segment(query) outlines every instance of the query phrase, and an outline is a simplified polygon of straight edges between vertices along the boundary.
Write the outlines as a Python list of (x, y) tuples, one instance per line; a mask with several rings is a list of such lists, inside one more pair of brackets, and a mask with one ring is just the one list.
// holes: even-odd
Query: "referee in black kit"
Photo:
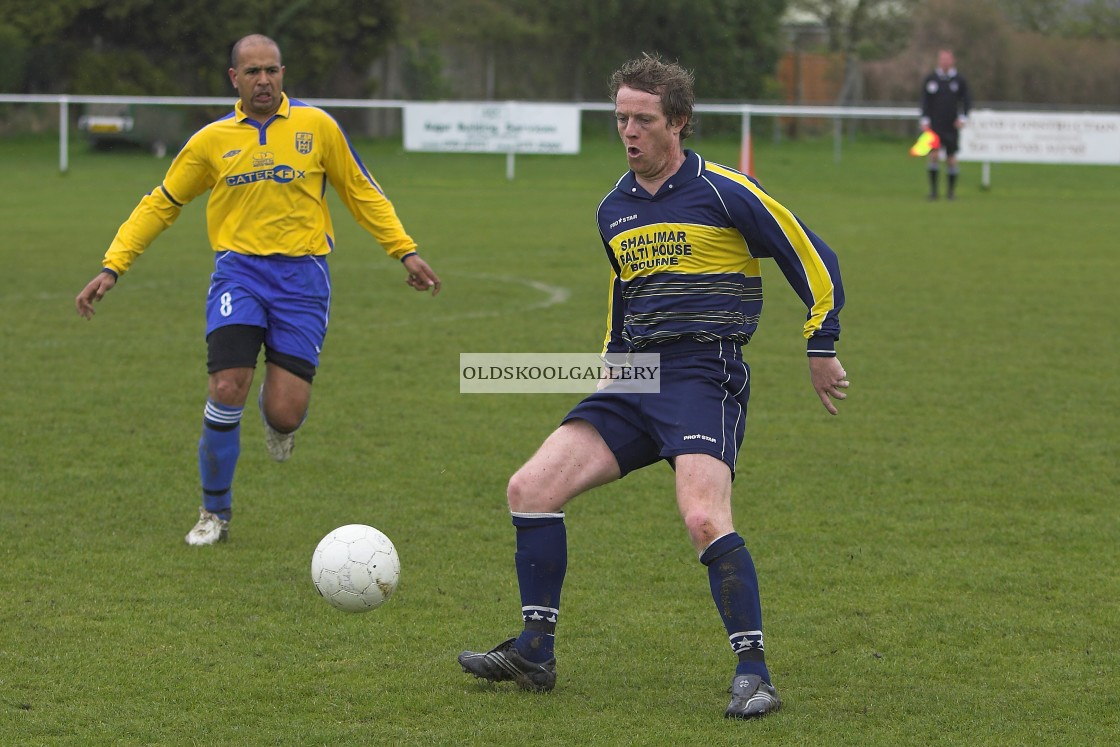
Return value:
[(932, 130), (940, 138), (940, 148), (931, 150), (929, 155), (928, 168), (930, 188), (929, 200), (937, 200), (939, 195), (940, 150), (944, 148), (948, 176), (946, 196), (951, 200), (955, 198), (955, 186), (959, 171), (956, 155), (959, 148), (959, 129), (964, 126), (971, 107), (971, 99), (967, 82), (955, 67), (955, 60), (952, 50), (943, 49), (939, 52), (937, 68), (928, 74), (924, 80), (921, 104), (921, 128)]

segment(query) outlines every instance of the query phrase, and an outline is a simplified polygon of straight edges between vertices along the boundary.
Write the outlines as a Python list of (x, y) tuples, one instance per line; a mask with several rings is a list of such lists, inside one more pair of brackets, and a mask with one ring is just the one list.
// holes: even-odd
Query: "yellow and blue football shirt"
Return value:
[(760, 258), (773, 258), (808, 310), (803, 330), (810, 356), (833, 356), (840, 331), (838, 315), (845, 299), (835, 252), (765, 191), (756, 181), (728, 167), (709, 162), (687, 149), (685, 163), (653, 196), (644, 190), (629, 171), (599, 205), (596, 219), (613, 270), (604, 353), (621, 353), (684, 340), (699, 342), (729, 341), (746, 345), (757, 328), (763, 302)]
[(103, 266), (122, 275), (154, 239), (178, 217), (184, 205), (209, 189), (211, 193), (207, 205), (208, 237), (214, 252), (231, 251), (246, 255), (316, 256), (329, 254), (334, 248), (334, 231), (326, 201), (327, 183), (333, 187), (359, 224), (371, 233), (391, 257), (400, 258), (417, 249), (415, 243), (405, 231), (391, 203), (362, 162), (336, 121), (323, 110), (282, 95), (279, 111), (264, 124), (246, 116), (239, 100), (230, 114), (202, 128), (191, 137), (173, 161), (162, 183), (142, 200), (119, 230), (104, 258)]

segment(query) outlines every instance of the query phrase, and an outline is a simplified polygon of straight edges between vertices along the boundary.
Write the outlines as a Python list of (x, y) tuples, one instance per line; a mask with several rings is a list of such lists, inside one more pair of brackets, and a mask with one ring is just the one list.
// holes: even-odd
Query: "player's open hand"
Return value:
[(809, 364), (812, 384), (822, 403), (831, 415), (837, 415), (838, 411), (831, 399), (842, 400), (847, 399), (845, 390), (850, 386), (845, 370), (836, 357), (809, 357)]
[(116, 285), (116, 277), (109, 272), (100, 272), (82, 290), (75, 299), (75, 305), (78, 314), (87, 320), (91, 319), (95, 313), (93, 304), (100, 301), (108, 291)]
[(419, 255), (414, 254), (405, 258), (403, 263), (408, 273), (406, 284), (418, 291), (431, 290), (433, 296), (437, 295), (441, 286), (441, 281), (435, 273)]

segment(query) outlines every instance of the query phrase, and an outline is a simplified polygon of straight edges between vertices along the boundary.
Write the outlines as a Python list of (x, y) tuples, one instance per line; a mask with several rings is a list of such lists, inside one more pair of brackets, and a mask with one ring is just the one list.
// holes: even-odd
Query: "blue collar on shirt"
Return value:
[(280, 105), (276, 113), (271, 116), (266, 122), (261, 123), (254, 119), (248, 117), (245, 113), (240, 100), (235, 103), (235, 109), (234, 114), (238, 123), (251, 125), (256, 128), (259, 132), (258, 138), (261, 145), (266, 144), (267, 140), (266, 132), (268, 127), (279, 118), (289, 118), (292, 105), (286, 94), (282, 92)]
[[(687, 182), (697, 178), (704, 172), (704, 159), (697, 153), (689, 149), (684, 149), (686, 159), (678, 171), (663, 184), (658, 191), (658, 195), (675, 189)], [(633, 171), (629, 171), (616, 183), (616, 189), (628, 196), (649, 200), (654, 199), (655, 195), (650, 195), (643, 187), (639, 185)]]

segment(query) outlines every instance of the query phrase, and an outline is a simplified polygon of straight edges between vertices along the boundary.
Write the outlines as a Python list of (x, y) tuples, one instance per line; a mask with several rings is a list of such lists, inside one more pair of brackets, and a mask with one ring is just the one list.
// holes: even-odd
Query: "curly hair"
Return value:
[(660, 96), (662, 112), (670, 122), (685, 120), (685, 124), (680, 133), (681, 141), (694, 134), (693, 111), (695, 102), (693, 73), (674, 63), (663, 62), (658, 54), (643, 53), (642, 57), (629, 60), (613, 73), (610, 79), (610, 98), (613, 103), (619, 89), (624, 86)]

